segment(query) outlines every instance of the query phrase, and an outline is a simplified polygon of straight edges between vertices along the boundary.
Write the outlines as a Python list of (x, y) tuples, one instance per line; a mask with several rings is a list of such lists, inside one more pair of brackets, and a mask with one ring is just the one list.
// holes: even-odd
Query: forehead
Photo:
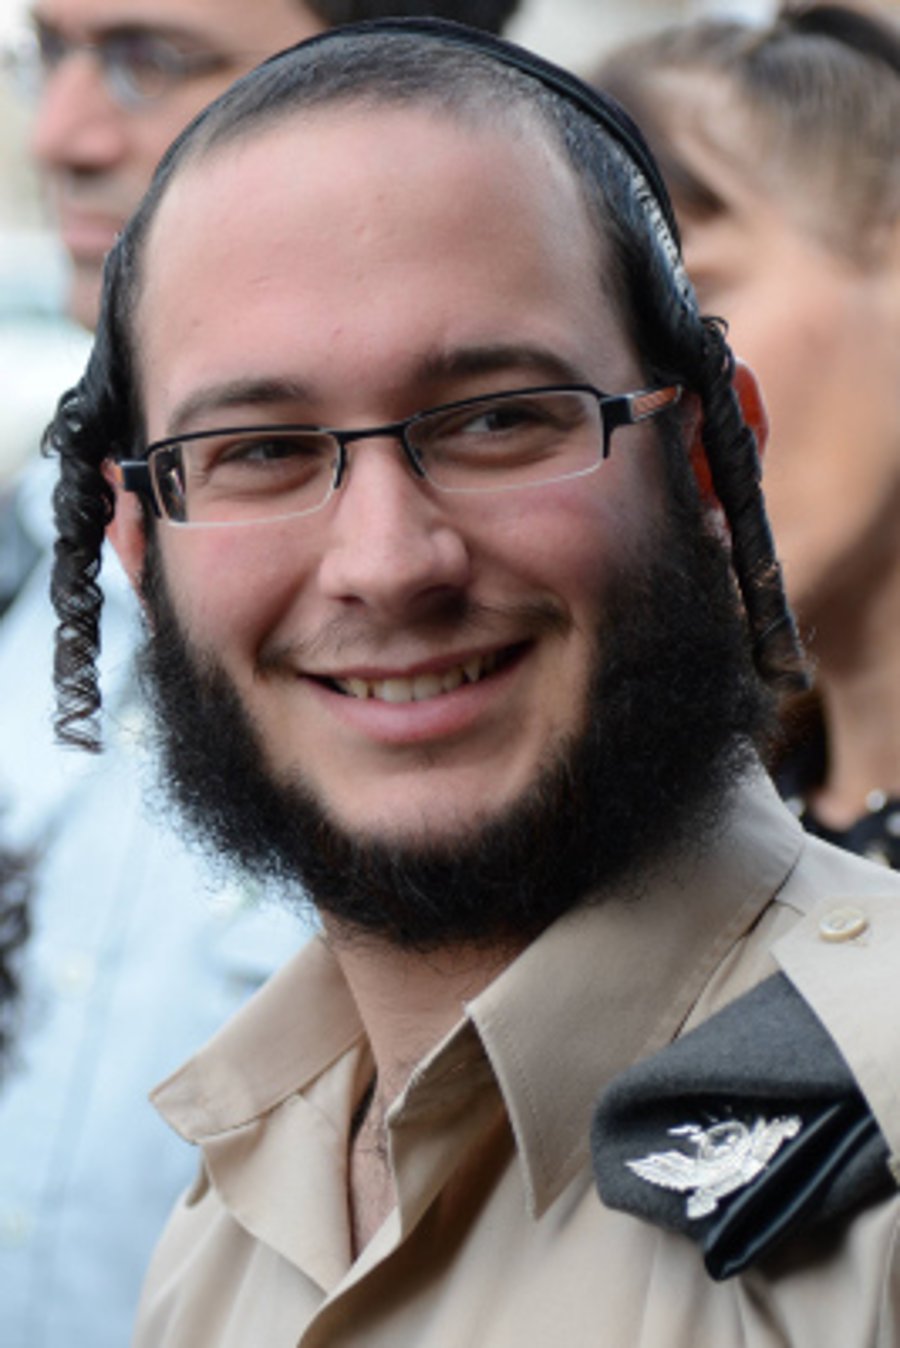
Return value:
[(301, 0), (254, 0), (251, 5), (244, 0), (35, 0), (30, 10), (35, 20), (75, 36), (89, 38), (124, 29), (139, 29), (169, 33), (246, 50), (248, 54), (265, 53), (319, 31), (324, 26)]
[(145, 247), (137, 327), (143, 388), (153, 435), (161, 434), (159, 404), (169, 408), (205, 381), (271, 373), (276, 362), (299, 370), (318, 388), (332, 387), (338, 371), (355, 388), (395, 383), (429, 351), (525, 341), (560, 350), (567, 360), (586, 358), (584, 346), (598, 344), (623, 364), (621, 325), (602, 293), (603, 251), (573, 175), (556, 150), (534, 132), (463, 126), (428, 109), (346, 108), (294, 115), (276, 128), (223, 146), (181, 169), (161, 204)]

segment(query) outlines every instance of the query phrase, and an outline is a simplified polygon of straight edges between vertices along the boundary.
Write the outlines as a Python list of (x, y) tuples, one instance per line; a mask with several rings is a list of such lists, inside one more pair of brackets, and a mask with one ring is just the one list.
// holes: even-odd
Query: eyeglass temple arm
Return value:
[(665, 387), (605, 398), (603, 405), (604, 445), (604, 458), (609, 456), (612, 434), (618, 427), (637, 424), (675, 406), (681, 399), (684, 390), (679, 384)]
[(121, 460), (112, 464), (112, 472), (115, 479), (123, 489), (143, 496), (149, 503), (155, 515), (159, 518), (160, 512), (153, 489), (148, 462), (144, 460)]

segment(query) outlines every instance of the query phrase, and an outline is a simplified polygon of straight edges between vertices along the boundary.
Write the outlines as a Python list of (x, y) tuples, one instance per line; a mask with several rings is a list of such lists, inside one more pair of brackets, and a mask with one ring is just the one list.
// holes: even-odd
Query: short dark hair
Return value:
[(330, 27), (389, 17), (434, 17), (447, 19), (492, 33), (500, 33), (519, 7), (519, 0), (439, 0), (428, 3), (417, 3), (412, 0), (305, 0), (310, 9)]
[(702, 407), (704, 444), (713, 482), (730, 526), (733, 566), (743, 599), (758, 672), (767, 682), (796, 681), (801, 662), (759, 488), (760, 467), (753, 434), (743, 420), (732, 385), (733, 359), (719, 322), (701, 320), (670, 227), (668, 201), (661, 204), (636, 157), (576, 100), (493, 55), (497, 39), (484, 39), (487, 49), (433, 29), (429, 34), (379, 27), (330, 34), (282, 53), (238, 83), (201, 114), (166, 153), (142, 205), (109, 257), (96, 340), (84, 379), (61, 402), (46, 441), (62, 458), (55, 498), (58, 535), (52, 592), (59, 619), (56, 665), (59, 736), (66, 741), (97, 748), (96, 714), (101, 704), (95, 668), (102, 597), (97, 582), (104, 531), (113, 511), (113, 494), (102, 473), (104, 461), (141, 455), (143, 418), (134, 354), (133, 316), (141, 291), (144, 242), (168, 185), (185, 164), (305, 109), (334, 105), (428, 106), (461, 120), (534, 128), (570, 164), (603, 245), (604, 268), (597, 287), (616, 306), (649, 382), (680, 383), (696, 393)]

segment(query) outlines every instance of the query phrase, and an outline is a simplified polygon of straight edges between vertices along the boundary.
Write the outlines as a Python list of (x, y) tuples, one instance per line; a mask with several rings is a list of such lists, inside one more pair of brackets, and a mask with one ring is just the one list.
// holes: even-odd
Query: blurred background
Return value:
[[(6, 69), (0, 70), (0, 490), (22, 460), (33, 450), (54, 400), (82, 365), (87, 344), (86, 336), (62, 319), (59, 310), (64, 281), (64, 261), (45, 225), (38, 188), (26, 156), (27, 110)], [(0, 45), (13, 41), (23, 22), (24, 0), (0, 0)]]
[[(31, 452), (58, 394), (80, 374), (88, 347), (87, 335), (60, 316), (60, 296), (64, 293), (65, 263), (44, 220), (38, 187), (24, 151), (29, 113), (5, 72), (0, 72), (0, 491), (23, 459)], [(705, 11), (768, 14), (768, 0), (590, 0), (526, 0), (509, 36), (581, 73), (591, 68), (607, 46), (671, 19)], [(29, 0), (0, 0), (0, 45), (13, 41), (23, 26)]]

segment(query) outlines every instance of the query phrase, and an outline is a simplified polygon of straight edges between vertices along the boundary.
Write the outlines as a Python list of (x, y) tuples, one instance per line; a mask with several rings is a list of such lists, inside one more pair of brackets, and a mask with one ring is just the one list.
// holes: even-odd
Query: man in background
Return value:
[[(77, 1348), (119, 1348), (126, 1342), (143, 1268), (166, 1211), (193, 1171), (193, 1153), (162, 1127), (144, 1098), (150, 1085), (200, 1042), (306, 937), (310, 923), (261, 907), (254, 884), (226, 884), (200, 866), (161, 806), (148, 816), (132, 655), (137, 609), (117, 565), (104, 560), (106, 609), (103, 628), (107, 753), (101, 761), (61, 751), (51, 743), (49, 696), (53, 618), (48, 601), (50, 524), (48, 464), (37, 461), (27, 469), (1, 528), (18, 527), (31, 536), (38, 559), (0, 626), (0, 843), (35, 855), (32, 936), (27, 949), (18, 1040), (0, 1095), (0, 1294), (3, 1348), (33, 1348), (65, 1342)], [(94, 326), (104, 255), (137, 203), (166, 145), (210, 98), (271, 53), (336, 23), (399, 12), (448, 14), (495, 29), (516, 8), (514, 3), (413, 4), (222, 0), (41, 0), (32, 11), (31, 78), (38, 93), (31, 142), (72, 268), (67, 307), (78, 323)]]
[(273, 52), (334, 25), (390, 15), (436, 15), (497, 32), (517, 8), (517, 0), (461, 0), (457, 3), (408, 3), (386, 0), (266, 0), (251, 4), (235, 0), (38, 0), (34, 7), (34, 28), (45, 81), (30, 141), (73, 269), (68, 309), (86, 327), (94, 327), (103, 259), (144, 191), (163, 150), (197, 111), (227, 84)]

